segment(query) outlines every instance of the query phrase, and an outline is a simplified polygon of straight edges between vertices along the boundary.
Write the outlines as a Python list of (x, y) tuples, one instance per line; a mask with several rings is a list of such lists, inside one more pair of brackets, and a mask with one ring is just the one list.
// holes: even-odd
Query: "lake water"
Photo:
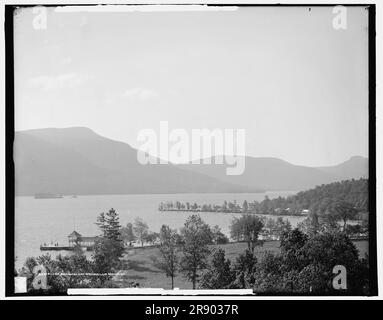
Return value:
[[(15, 197), (15, 239), (16, 267), (20, 268), (28, 256), (36, 256), (46, 253), (39, 250), (39, 246), (44, 243), (57, 242), (61, 245), (68, 245), (67, 237), (74, 229), (84, 236), (93, 236), (98, 235), (99, 231), (95, 223), (99, 213), (108, 211), (112, 207), (119, 213), (121, 226), (129, 222), (133, 222), (136, 217), (142, 218), (148, 225), (151, 231), (158, 232), (164, 223), (173, 228), (180, 229), (191, 212), (162, 212), (158, 211), (159, 202), (176, 201), (203, 204), (221, 204), (225, 201), (232, 201), (236, 200), (241, 206), (244, 200), (251, 202), (255, 200), (262, 201), (267, 194), (271, 199), (280, 196), (284, 197), (295, 193), (288, 191), (284, 192), (275, 192), (240, 194), (167, 194), (145, 195), (107, 195), (68, 197), (57, 199), (34, 199), (34, 197)], [(219, 225), (224, 233), (229, 234), (229, 227), (233, 217), (239, 215), (228, 213), (200, 213), (201, 218), (211, 226)], [(288, 217), (293, 227), (302, 221), (305, 217)], [(52, 251), (50, 255), (55, 256), (60, 252)]]

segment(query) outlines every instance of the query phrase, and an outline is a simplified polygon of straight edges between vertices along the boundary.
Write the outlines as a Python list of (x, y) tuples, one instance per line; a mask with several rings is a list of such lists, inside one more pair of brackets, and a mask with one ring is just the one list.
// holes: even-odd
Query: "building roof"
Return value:
[(81, 234), (77, 233), (79, 232), (73, 231), (72, 233), (67, 236), (70, 237), (81, 237)]
[(81, 238), (80, 240), (84, 242), (95, 241), (99, 238), (96, 236), (94, 237), (81, 237)]

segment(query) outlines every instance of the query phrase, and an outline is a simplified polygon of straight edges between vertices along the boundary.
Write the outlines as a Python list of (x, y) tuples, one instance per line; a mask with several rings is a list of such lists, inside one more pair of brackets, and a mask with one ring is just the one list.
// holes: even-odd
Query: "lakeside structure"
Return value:
[(68, 237), (69, 246), (72, 247), (76, 247), (74, 246), (79, 245), (83, 248), (88, 248), (86, 249), (93, 248), (96, 242), (99, 237), (95, 236), (96, 237), (85, 237), (80, 234), (76, 231), (73, 231)]
[(68, 245), (66, 246), (59, 245), (58, 243), (46, 245), (46, 244), (40, 246), (40, 250), (44, 251), (51, 250), (62, 250), (73, 251), (76, 246), (80, 246), (81, 249), (85, 251), (90, 251), (94, 249), (95, 244), (99, 237), (95, 236), (96, 237), (86, 237), (81, 235), (81, 234), (74, 230), (71, 234), (68, 235)]

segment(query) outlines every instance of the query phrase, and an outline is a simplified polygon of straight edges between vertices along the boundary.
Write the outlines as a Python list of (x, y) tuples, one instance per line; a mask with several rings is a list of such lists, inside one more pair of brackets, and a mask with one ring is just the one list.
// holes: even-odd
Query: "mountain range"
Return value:
[(246, 157), (244, 174), (237, 176), (226, 176), (226, 165), (213, 164), (216, 158), (212, 158), (212, 164), (188, 164), (176, 165), (172, 164), (142, 165), (137, 161), (137, 150), (125, 143), (109, 139), (99, 135), (90, 129), (81, 127), (59, 129), (55, 128), (38, 129), (15, 132), (14, 145), (15, 181), (15, 195), (33, 195), (37, 193), (54, 193), (67, 195), (78, 194), (127, 194), (176, 193), (236, 193), (281, 190), (299, 191), (308, 189), (318, 185), (349, 179), (368, 178), (368, 159), (356, 156), (336, 166), (318, 167), (297, 166), (277, 158), (262, 158)]

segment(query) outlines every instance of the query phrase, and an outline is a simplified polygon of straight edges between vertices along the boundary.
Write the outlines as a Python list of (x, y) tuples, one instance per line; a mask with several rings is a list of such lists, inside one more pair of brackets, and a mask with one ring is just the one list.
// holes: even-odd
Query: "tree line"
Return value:
[[(233, 261), (225, 258), (225, 250), (218, 246), (213, 247), (209, 246), (211, 242), (209, 235), (209, 226), (203, 222), (199, 215), (191, 215), (187, 220), (181, 232), (185, 240), (183, 246), (178, 246), (175, 239), (176, 231), (164, 225), (161, 230), (161, 243), (160, 248), (162, 259), (159, 266), (171, 280), (173, 288), (175, 276), (179, 273), (184, 275), (192, 284), (193, 288), (210, 289), (238, 289), (249, 288), (260, 294), (280, 293), (337, 294), (366, 294), (368, 290), (368, 260), (364, 258), (360, 260), (358, 251), (345, 230), (335, 227), (322, 228), (308, 233), (304, 230), (297, 228), (292, 229), (288, 223), (280, 224), (280, 253), (266, 252), (258, 259), (255, 253), (256, 246), (262, 246), (263, 242), (258, 238), (268, 221), (254, 215), (247, 215), (234, 219), (231, 228), (231, 236), (236, 239), (247, 243), (247, 249), (243, 252)], [(339, 291), (332, 286), (333, 269), (337, 264), (345, 267), (347, 271), (347, 290)], [(274, 227), (279, 224), (275, 222)]]
[[(120, 236), (126, 247), (133, 247), (133, 243), (137, 243), (143, 247), (144, 245), (159, 246), (161, 239), (161, 233), (150, 231), (147, 223), (141, 218), (137, 217), (133, 223), (128, 222), (125, 227), (121, 227), (120, 232)], [(215, 227), (209, 228), (211, 244), (224, 244), (229, 242), (228, 237), (223, 233), (218, 225), (213, 226)], [(178, 245), (184, 244), (184, 240), (181, 233), (176, 232), (174, 236)]]

